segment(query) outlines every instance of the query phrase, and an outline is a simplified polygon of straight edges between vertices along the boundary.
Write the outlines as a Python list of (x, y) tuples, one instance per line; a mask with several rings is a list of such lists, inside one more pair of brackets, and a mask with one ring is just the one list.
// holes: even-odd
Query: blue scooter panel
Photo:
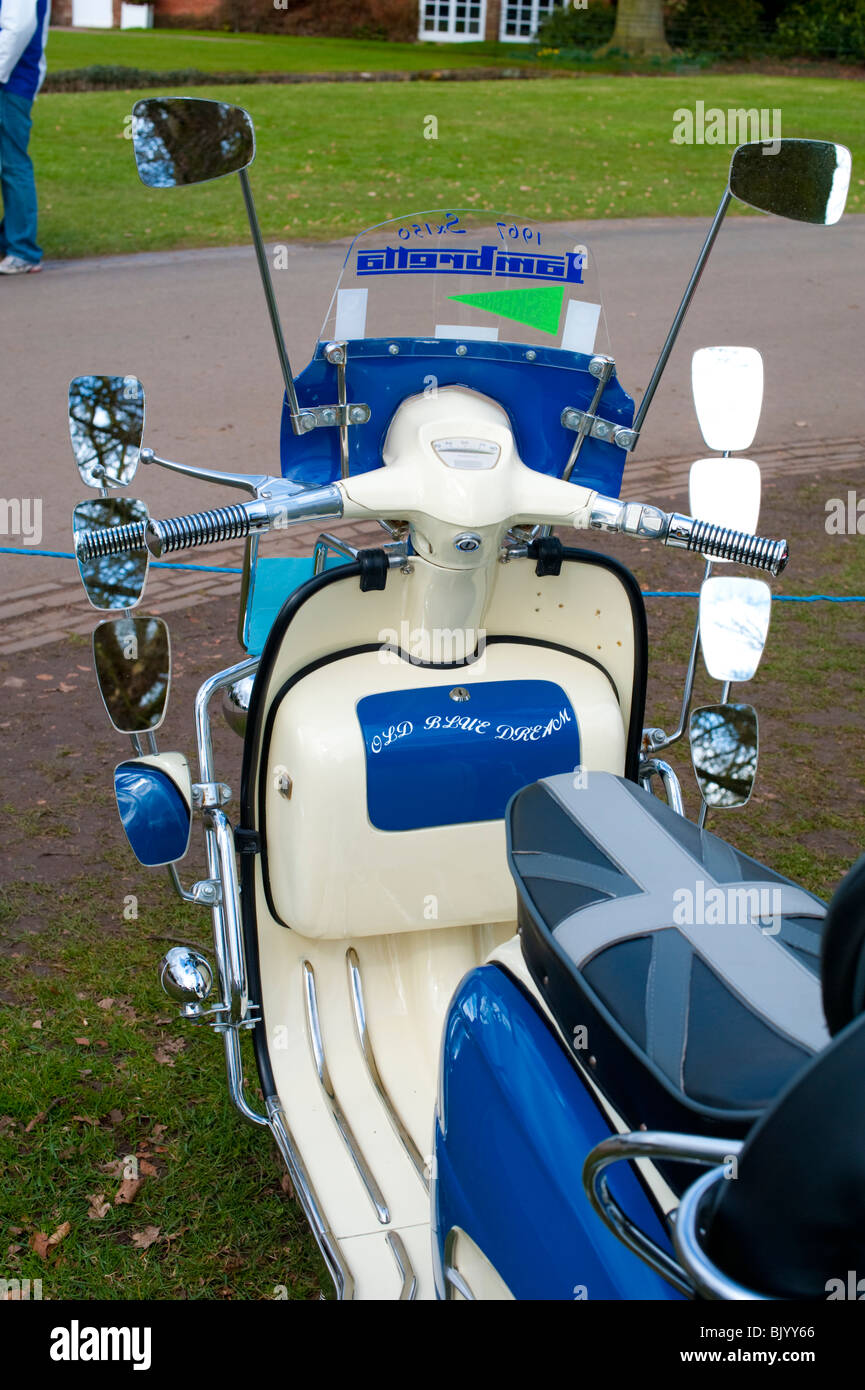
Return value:
[[(546, 347), (534, 348), (531, 362), (521, 344), (405, 338), (358, 339), (348, 343), (347, 399), (369, 405), (371, 412), (369, 423), (349, 429), (349, 471), (353, 476), (381, 466), (381, 451), (394, 411), (408, 397), (422, 392), (433, 379), (439, 388), (457, 384), (493, 398), (508, 412), (520, 458), (533, 470), (561, 477), (576, 436), (561, 423), (562, 411), (569, 407), (589, 409), (598, 383), (588, 370), (589, 355)], [(283, 400), (280, 444), (282, 475), (305, 484), (322, 485), (340, 477), (339, 431), (334, 428), (316, 429), (299, 436), (293, 433), (287, 402)], [(586, 437), (571, 481), (617, 498), (628, 453), (611, 441)], [(338, 395), (336, 369), (324, 357), (325, 343), (318, 343), (312, 362), (295, 379), (301, 409), (334, 404)], [(605, 389), (600, 414), (615, 425), (631, 426), (635, 404), (614, 375)]]
[(462, 702), (455, 704), (447, 687), (376, 693), (360, 699), (356, 706), (366, 751), (367, 804), (370, 823), (379, 830), (393, 831), (501, 819), (513, 792), (553, 772), (577, 768), (580, 761), (580, 740), (576, 714), (564, 690), (557, 683), (541, 679), (460, 683)]
[[(485, 965), (467, 974), (450, 1004), (444, 1031), (436, 1125), (433, 1187), (434, 1259), (437, 1293), (444, 1295), (444, 1244), (454, 1225), (465, 1231), (483, 1252), (516, 1298), (532, 1300), (668, 1300), (681, 1296), (618, 1241), (594, 1213), (582, 1188), (581, 1171), (586, 1154), (612, 1130), (552, 1030), (518, 985), (498, 965)], [(631, 1170), (623, 1163), (610, 1171), (610, 1189), (634, 1220), (663, 1247), (672, 1248), (648, 1197)]]

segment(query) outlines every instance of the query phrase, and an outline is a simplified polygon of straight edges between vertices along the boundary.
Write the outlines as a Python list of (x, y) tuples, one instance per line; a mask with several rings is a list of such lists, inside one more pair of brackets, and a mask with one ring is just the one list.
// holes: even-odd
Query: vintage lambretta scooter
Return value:
[[(591, 249), (523, 220), (473, 212), (430, 212), (375, 227), (352, 242), (312, 362), (295, 380), (289, 365), (248, 179), (255, 139), (247, 113), (222, 104), (170, 98), (137, 103), (133, 131), (139, 174), (149, 186), (168, 187), (239, 172), (285, 382), (280, 478), (195, 470), (142, 449), (144, 395), (136, 378), (81, 377), (70, 388), (71, 435), (82, 477), (102, 495), (75, 508), (74, 532), (81, 577), (95, 607), (124, 614), (99, 623), (93, 642), (99, 685), (114, 727), (132, 736), (134, 756), (115, 769), (118, 810), (140, 862), (167, 866), (180, 896), (211, 908), (217, 969), (186, 947), (164, 957), (161, 981), (187, 1018), (222, 1034), (231, 1096), (243, 1117), (273, 1135), (341, 1297), (558, 1298), (744, 1296), (699, 1240), (718, 1169), (690, 1188), (689, 1162), (735, 1165), (781, 1091), (828, 1048), (815, 963), (824, 909), (814, 898), (685, 819), (677, 776), (660, 754), (686, 731), (698, 644), (696, 629), (678, 729), (643, 728), (648, 644), (642, 594), (629, 572), (598, 549), (563, 546), (552, 527), (623, 532), (701, 554), (708, 566), (698, 621), (708, 670), (726, 684), (723, 702), (691, 715), (693, 763), (708, 805), (746, 801), (757, 765), (756, 719), (750, 707), (728, 703), (729, 683), (752, 676), (765, 640), (770, 600), (765, 584), (710, 573), (722, 561), (780, 573), (787, 543), (757, 538), (754, 464), (725, 458), (742, 483), (735, 502), (713, 459), (694, 466), (691, 498), (709, 502), (703, 521), (618, 499), (622, 474), (731, 198), (799, 220), (829, 224), (842, 215), (850, 169), (848, 152), (827, 142), (783, 141), (771, 159), (758, 144), (734, 152), (730, 180), (637, 414), (608, 353), (595, 350), (604, 316)], [(150, 557), (247, 537), (240, 631), (249, 658), (205, 681), (196, 698), (197, 782), (182, 755), (157, 751), (171, 669), (163, 620), (134, 615)], [(695, 359), (695, 392), (708, 445), (727, 455), (750, 444), (760, 406), (753, 353), (717, 348)], [(138, 460), (246, 491), (252, 501), (163, 521), (109, 489), (129, 483)], [(386, 543), (358, 551), (325, 534), (309, 562), (259, 553), (259, 539), (292, 523), (339, 517), (382, 524)], [(239, 806), (232, 825), (224, 808), (232, 794), (214, 769), (209, 706), (218, 693), (245, 740)], [(177, 876), (195, 814), (203, 821), (209, 876), (186, 889)], [(264, 1108), (244, 1092), (240, 1039), (251, 1031)]]

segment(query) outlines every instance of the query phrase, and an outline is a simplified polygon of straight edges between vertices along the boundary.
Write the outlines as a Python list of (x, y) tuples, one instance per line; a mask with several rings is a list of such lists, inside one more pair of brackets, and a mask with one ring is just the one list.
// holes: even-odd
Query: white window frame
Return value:
[[(530, 43), (534, 41), (541, 22), (556, 8), (563, 8), (569, 4), (571, 0), (501, 0), (499, 31), (499, 41), (509, 43)], [(508, 11), (515, 7), (520, 13), (520, 20), (528, 19), (531, 31), (529, 35), (509, 35), (506, 31)]]
[[(485, 40), (487, 0), (419, 0), (419, 41), (434, 42), (476, 42)], [(466, 3), (466, 23), (469, 24), (468, 11), (471, 4), (479, 4), (478, 32), (456, 32), (457, 3)], [(428, 3), (434, 3), (436, 11), (436, 20), (446, 17), (448, 22), (446, 31), (435, 28), (428, 30), (424, 27), (427, 20), (426, 9)]]

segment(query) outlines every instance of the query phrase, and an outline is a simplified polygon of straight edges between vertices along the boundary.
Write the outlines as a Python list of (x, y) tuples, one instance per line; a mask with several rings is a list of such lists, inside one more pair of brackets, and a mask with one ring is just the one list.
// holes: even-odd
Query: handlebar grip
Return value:
[(159, 521), (152, 519), (147, 523), (145, 540), (148, 550), (156, 557), (175, 551), (223, 541), (246, 538), (252, 529), (260, 529), (260, 519), (253, 510), (255, 504), (234, 504), (220, 508)]
[(82, 562), (144, 548), (145, 544), (145, 522), (135, 522), (126, 525), (103, 527), (86, 532), (76, 544), (76, 557)]
[(716, 524), (674, 514), (671, 518), (665, 544), (678, 548), (701, 552), (708, 557), (730, 561), (768, 572), (776, 577), (785, 569), (789, 555), (787, 541), (770, 539), (732, 530)]

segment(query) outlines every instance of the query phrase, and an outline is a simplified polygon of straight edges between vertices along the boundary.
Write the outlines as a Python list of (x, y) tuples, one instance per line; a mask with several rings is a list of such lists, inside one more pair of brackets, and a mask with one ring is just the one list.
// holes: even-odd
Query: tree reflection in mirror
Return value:
[(241, 108), (220, 102), (189, 98), (151, 98), (138, 101), (133, 108), (132, 136), (137, 169), (142, 182), (149, 187), (162, 188), (187, 185), (213, 180), (244, 169), (253, 161), (255, 150), (254, 128), (248, 113)]
[(737, 199), (755, 208), (794, 220), (830, 226), (840, 219), (845, 207), (851, 172), (851, 156), (846, 147), (823, 141), (785, 139), (774, 143), (751, 143), (740, 146), (735, 150), (730, 167), (729, 190)]
[(134, 376), (92, 376), (74, 378), (69, 387), (69, 428), (73, 451), (84, 484), (94, 488), (126, 486), (132, 481), (138, 465), (144, 425), (144, 392), (140, 381)]
[(756, 776), (758, 756), (758, 726), (756, 710), (749, 704), (725, 704), (703, 707), (691, 712), (689, 733), (693, 768), (704, 801), (709, 807), (731, 808), (743, 805), (749, 800)]
[[(81, 580), (91, 604), (101, 610), (132, 608), (139, 602), (146, 579), (149, 556), (144, 540), (144, 528), (149, 515), (145, 502), (123, 497), (107, 497), (90, 500), (76, 506), (73, 516), (74, 543)], [(100, 555), (86, 559), (80, 557), (79, 548), (85, 537), (105, 528), (128, 527), (128, 548), (115, 555)]]
[(742, 576), (712, 576), (701, 585), (699, 608), (699, 625), (701, 648), (706, 669), (713, 678), (725, 682), (742, 682), (750, 680), (757, 670), (766, 644), (772, 609), (772, 596), (770, 588), (764, 581)]
[(98, 685), (110, 720), (118, 732), (132, 734), (152, 732), (160, 726), (165, 716), (170, 678), (170, 644), (167, 624), (159, 617), (125, 616), (101, 622), (93, 634), (93, 655)]

